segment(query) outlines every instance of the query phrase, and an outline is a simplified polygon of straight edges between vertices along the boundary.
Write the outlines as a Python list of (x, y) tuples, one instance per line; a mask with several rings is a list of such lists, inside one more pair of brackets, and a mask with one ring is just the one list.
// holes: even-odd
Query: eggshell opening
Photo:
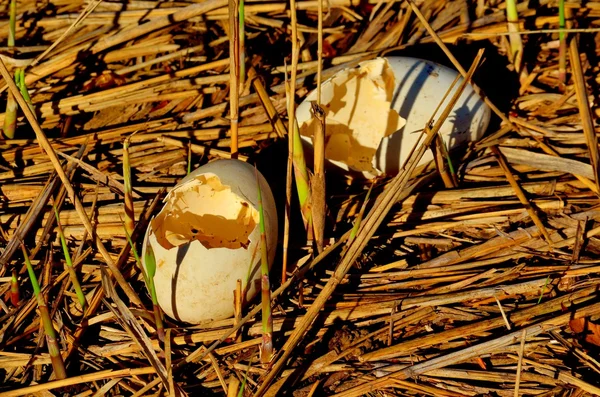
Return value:
[[(391, 107), (395, 84), (394, 74), (386, 58), (378, 58), (372, 61), (360, 63), (358, 67), (342, 71), (321, 85), (322, 96), (321, 101), (326, 118), (325, 157), (332, 162), (341, 164), (355, 171), (370, 173), (377, 173), (373, 165), (374, 156), (383, 138), (394, 133), (404, 126), (405, 120)], [(304, 137), (312, 139), (319, 122), (310, 114), (310, 102), (315, 101), (317, 94), (314, 90), (297, 109), (297, 117), (300, 124), (300, 134)]]
[[(258, 183), (254, 167), (240, 160), (218, 160), (202, 166), (191, 173), (170, 191), (160, 212), (150, 223), (143, 247), (144, 256), (148, 245), (152, 246), (156, 261), (156, 272), (154, 278), (158, 302), (166, 315), (180, 321), (196, 324), (229, 318), (234, 313), (233, 292), (236, 288), (237, 280), (241, 280), (245, 301), (252, 299), (260, 289), (261, 259), (258, 202), (258, 185), (261, 189), (265, 221), (268, 265), (272, 264), (276, 253), (278, 234), (277, 213), (271, 189), (263, 176), (258, 172)], [(145, 256), (141, 260), (145, 267)]]
[[(393, 175), (399, 172), (410, 155), (424, 128), (431, 118), (435, 121), (447, 105), (460, 84), (455, 84), (450, 93), (446, 95), (458, 75), (457, 71), (429, 61), (408, 57), (385, 57), (361, 62), (358, 67), (344, 69), (321, 84), (322, 106), (326, 114), (326, 140), (325, 157), (327, 163), (345, 171), (354, 171), (368, 178), (372, 178), (383, 173)], [(439, 131), (449, 150), (480, 139), (486, 131), (492, 111), (468, 84)], [(315, 101), (317, 94), (316, 90), (309, 94), (299, 106), (296, 113), (302, 139), (306, 148), (305, 152), (309, 161), (312, 154), (312, 139), (318, 122), (311, 113), (311, 103)], [(417, 166), (424, 165), (433, 159), (431, 152), (427, 151)]]
[(204, 174), (170, 192), (165, 206), (158, 216), (152, 220), (152, 226), (158, 243), (167, 250), (197, 240), (207, 248), (224, 248), (237, 249), (242, 247), (246, 248), (249, 244), (249, 236), (255, 228), (259, 221), (259, 213), (247, 201), (234, 194), (228, 186), (224, 186), (215, 174)]

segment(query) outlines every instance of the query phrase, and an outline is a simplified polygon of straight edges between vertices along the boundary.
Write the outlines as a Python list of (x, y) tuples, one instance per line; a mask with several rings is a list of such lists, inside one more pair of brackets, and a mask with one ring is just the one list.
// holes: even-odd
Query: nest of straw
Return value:
[[(18, 1), (14, 45), (9, 41), (9, 2), (3, 2), (0, 36), (4, 79), (0, 83), (2, 104), (8, 99), (7, 74), (21, 67), (31, 100), (29, 116), (19, 109), (14, 139), (0, 140), (0, 228), (0, 396), (200, 395), (475, 396), (577, 396), (600, 395), (598, 270), (600, 221), (598, 202), (597, 85), (598, 61), (597, 3), (543, 1), (517, 3), (515, 21), (511, 1), (425, 0), (414, 2), (340, 0), (283, 2), (247, 0), (244, 12), (246, 69), (240, 80), (231, 79), (230, 38), (233, 6), (224, 0), (174, 1)], [(159, 340), (151, 302), (123, 226), (128, 186), (123, 178), (123, 144), (127, 138), (134, 220), (133, 242), (140, 242), (150, 218), (156, 213), (165, 194), (191, 169), (217, 158), (229, 158), (234, 146), (240, 159), (258, 164), (262, 170), (285, 169), (287, 144), (286, 73), (293, 84), (296, 104), (317, 85), (318, 48), (322, 48), (323, 80), (339, 69), (388, 53), (415, 55), (468, 69), (480, 49), (486, 49), (473, 77), (497, 112), (484, 139), (474, 143), (455, 161), (456, 181), (449, 180), (431, 168), (376, 180), (357, 235), (347, 238), (370, 186), (358, 180), (328, 181), (324, 251), (318, 256), (308, 248), (297, 201), (293, 201), (284, 281), (278, 264), (271, 273), (274, 357), (266, 364), (258, 358), (262, 337), (260, 299), (250, 302), (238, 318), (191, 326), (165, 319), (165, 341)], [(62, 256), (54, 206), (58, 209), (61, 228), (87, 303), (83, 311)], [(57, 346), (65, 365), (66, 376), (59, 376), (49, 349)], [(239, 127), (230, 128), (231, 91), (239, 105)], [(39, 298), (31, 287), (24, 251), (39, 282)], [(57, 334), (53, 343), (45, 337), (44, 310)], [(286, 174), (270, 176), (285, 186)], [(316, 28), (322, 6), (322, 29)]]

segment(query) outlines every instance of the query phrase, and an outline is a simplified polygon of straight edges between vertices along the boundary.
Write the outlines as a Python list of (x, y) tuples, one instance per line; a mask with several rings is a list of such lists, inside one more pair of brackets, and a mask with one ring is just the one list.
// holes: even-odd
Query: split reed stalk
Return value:
[(59, 348), (57, 335), (54, 329), (48, 308), (44, 297), (42, 293), (35, 273), (25, 246), (21, 243), (22, 250), (30, 281), (32, 285), (33, 291), (36, 298), (45, 333), (48, 350), (50, 356), (55, 378), (59, 380), (64, 379), (67, 377), (65, 365)]
[(231, 139), (230, 147), (231, 149), (231, 158), (237, 159), (238, 155), (238, 128), (239, 118), (240, 64), (239, 19), (239, 6), (237, 0), (229, 0), (229, 25), (230, 73), (230, 90), (229, 94), (230, 100), (230, 117)]
[(258, 195), (259, 223), (261, 238), (260, 242), (261, 258), (261, 286), (262, 308), (262, 325), (263, 329), (262, 342), (260, 350), (260, 357), (263, 364), (269, 363), (273, 355), (273, 323), (271, 309), (271, 295), (269, 273), (268, 254), (266, 233), (264, 212), (261, 189), (257, 169), (255, 168), (256, 181), (258, 190)]

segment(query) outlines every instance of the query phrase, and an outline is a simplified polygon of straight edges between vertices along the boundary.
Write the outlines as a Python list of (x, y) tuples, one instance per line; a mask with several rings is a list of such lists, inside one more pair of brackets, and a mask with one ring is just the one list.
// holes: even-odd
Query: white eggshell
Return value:
[[(258, 192), (254, 167), (240, 160), (218, 160), (200, 167), (186, 177), (167, 195), (163, 209), (151, 222), (148, 228), (143, 248), (144, 259), (148, 242), (152, 246), (156, 261), (156, 272), (154, 279), (159, 305), (168, 316), (177, 320), (196, 324), (207, 321), (229, 318), (234, 314), (233, 298), (237, 280), (241, 278), (248, 301), (260, 290), (261, 260), (258, 202)], [(258, 176), (261, 189), (266, 228), (269, 267), (273, 262), (277, 246), (278, 227), (275, 203), (269, 186), (260, 172)]]
[[(377, 149), (370, 160), (372, 167), (357, 167), (350, 161), (345, 161), (341, 155), (336, 158), (328, 158), (329, 162), (343, 169), (361, 172), (369, 178), (382, 173), (390, 175), (398, 173), (412, 150), (426, 124), (439, 106), (435, 119), (439, 116), (460, 84), (461, 78), (448, 95), (443, 99), (459, 72), (429, 61), (407, 57), (387, 57), (361, 62), (357, 68), (342, 70), (322, 84), (322, 103), (327, 115), (327, 122), (333, 119), (335, 129), (335, 116), (344, 108), (352, 109), (354, 119), (361, 117), (360, 125), (354, 121), (346, 138), (327, 126), (326, 141), (326, 155), (332, 152), (327, 146), (344, 144), (358, 134), (365, 135), (364, 125), (371, 126), (366, 129), (378, 142)], [(478, 140), (486, 131), (491, 115), (490, 109), (474, 91), (471, 85), (467, 86), (442, 126), (440, 132), (447, 146), (451, 150), (468, 142)], [(357, 72), (373, 64), (378, 65), (379, 70), (391, 70), (394, 78), (385, 89), (394, 93), (385, 107), (378, 102), (372, 100), (373, 105), (365, 108), (364, 104), (370, 99), (356, 99), (362, 95), (371, 95), (369, 91), (356, 89), (352, 92), (343, 92), (340, 96), (340, 85), (348, 81), (348, 73), (358, 73), (360, 78), (371, 77), (366, 74)], [(297, 116), (303, 140), (312, 146), (312, 128), (311, 101), (316, 101), (316, 91), (312, 91), (298, 108)], [(395, 132), (391, 133), (381, 126), (382, 120), (390, 122), (390, 109), (404, 121)], [(427, 151), (418, 165), (425, 164), (433, 159), (431, 151)], [(350, 147), (350, 159), (354, 149)]]

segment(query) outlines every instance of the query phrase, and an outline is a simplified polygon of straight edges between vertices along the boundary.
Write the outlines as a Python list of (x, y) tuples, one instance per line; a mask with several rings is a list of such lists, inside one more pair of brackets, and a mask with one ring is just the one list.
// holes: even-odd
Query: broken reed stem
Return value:
[[(4, 122), (3, 131), (5, 138), (9, 139), (13, 139), (15, 134), (17, 118), (17, 104), (10, 90), (7, 94), (7, 98)], [(16, 22), (16, 0), (11, 0), (9, 7), (9, 20), (8, 45), (9, 49), (15, 46)]]
[(325, 165), (325, 142), (326, 120), (325, 113), (318, 103), (312, 103), (313, 116), (317, 119), (317, 125), (313, 136), (314, 156), (314, 173), (311, 180), (312, 182), (310, 187), (311, 193), (312, 215), (314, 235), (318, 252), (319, 253), (323, 252), (326, 215), (326, 198)]
[(63, 230), (58, 210), (55, 204), (53, 208), (56, 219), (58, 231), (65, 260), (66, 268), (69, 273), (70, 279), (76, 294), (81, 307), (82, 313), (85, 313), (87, 306), (87, 302), (78, 279), (77, 274), (73, 266), (73, 262), (72, 262), (65, 236)]
[(425, 127), (427, 134), (425, 140), (413, 154), (407, 160), (401, 172), (391, 180), (389, 185), (378, 198), (377, 203), (369, 213), (352, 244), (348, 247), (333, 274), (329, 279), (306, 313), (301, 323), (295, 327), (285, 344), (280, 355), (264, 378), (253, 397), (263, 397), (268, 390), (270, 395), (276, 395), (282, 385), (278, 384), (271, 386), (274, 380), (281, 372), (297, 346), (324, 306), (356, 261), (391, 209), (398, 201), (409, 182), (410, 178), (424, 154), (428, 149), (445, 121), (451, 112), (479, 64), (483, 55), (483, 50), (480, 49), (468, 72), (446, 107), (432, 128)]
[(521, 337), (521, 341), (519, 350), (518, 355), (518, 360), (516, 378), (515, 384), (514, 397), (519, 397), (519, 392), (523, 360), (525, 343), (527, 335), (527, 330), (523, 329)]
[(254, 68), (250, 67), (248, 73), (248, 78), (252, 80), (252, 84), (257, 94), (273, 128), (280, 139), (286, 136), (286, 128), (271, 100), (261, 80), (258, 76)]
[(504, 156), (500, 151), (497, 146), (492, 146), (491, 149), (497, 160), (509, 183), (515, 192), (516, 196), (526, 209), (533, 221), (540, 231), (549, 245), (552, 246), (553, 244), (549, 234), (543, 223), (539, 217), (535, 209), (526, 197), (524, 192), (510, 170), (509, 166)]
[(565, 27), (565, 9), (564, 0), (559, 0), (558, 6), (559, 10), (559, 30), (560, 28), (559, 37), (559, 80), (562, 85), (566, 84), (566, 47), (567, 49), (566, 40), (566, 35), (564, 31)]
[(69, 180), (58, 159), (53, 147), (48, 140), (36, 119), (33, 113), (20, 93), (19, 89), (12, 80), (10, 75), (3, 60), (0, 57), (0, 72), (7, 84), (9, 89), (13, 94), (35, 133), (39, 145), (49, 158), (58, 176), (62, 182), (70, 200), (74, 205), (77, 213), (88, 234), (94, 238), (98, 251), (102, 256), (113, 276), (131, 301), (131, 302), (141, 307), (141, 301), (135, 292), (127, 282), (118, 268), (99, 237), (94, 233), (94, 229), (79, 198), (76, 194)]
[(130, 165), (129, 152), (130, 137), (127, 137), (123, 143), (123, 172), (124, 196), (125, 229), (129, 235), (132, 235), (135, 228), (135, 222), (134, 207), (132, 191), (131, 169)]
[[(233, 292), (234, 300), (234, 326), (238, 325), (242, 319), (243, 295), (242, 279), (237, 279), (236, 288)], [(237, 332), (231, 337), (238, 343), (242, 341), (242, 337), (241, 333)]]
[(516, 0), (506, 0), (506, 10), (509, 35), (511, 59), (514, 65), (516, 72), (519, 73), (521, 69), (521, 62), (523, 54), (523, 46), (521, 37), (519, 33), (519, 23), (518, 12), (516, 4)]
[(51, 360), (54, 372), (55, 379), (64, 379), (67, 377), (64, 362), (59, 347), (56, 333), (53, 326), (45, 299), (41, 291), (39, 283), (30, 260), (26, 248), (22, 242), (20, 243), (26, 266), (35, 297), (39, 308), (47, 343), (48, 350)]
[(240, 48), (239, 35), (240, 31), (239, 26), (239, 5), (237, 0), (229, 0), (229, 23), (230, 75), (230, 93), (229, 91), (230, 102), (231, 150), (231, 158), (236, 159), (238, 156), (238, 134), (239, 112), (239, 98), (240, 76)]
[[(596, 186), (600, 189), (600, 160), (598, 148), (598, 141), (591, 115), (590, 106), (588, 99), (588, 93), (578, 47), (578, 38), (575, 34), (570, 40), (569, 45), (569, 50), (571, 70), (574, 83), (581, 121), (588, 148), (590, 155), (590, 159), (595, 179)], [(566, 18), (570, 20), (572, 17), (572, 9), (566, 9)]]
[(271, 310), (271, 296), (269, 274), (268, 254), (265, 223), (264, 212), (261, 189), (256, 167), (255, 172), (258, 194), (259, 224), (261, 237), (260, 241), (261, 257), (261, 286), (262, 308), (262, 325), (263, 329), (262, 342), (260, 350), (260, 357), (263, 364), (269, 363), (273, 355), (273, 324)]

